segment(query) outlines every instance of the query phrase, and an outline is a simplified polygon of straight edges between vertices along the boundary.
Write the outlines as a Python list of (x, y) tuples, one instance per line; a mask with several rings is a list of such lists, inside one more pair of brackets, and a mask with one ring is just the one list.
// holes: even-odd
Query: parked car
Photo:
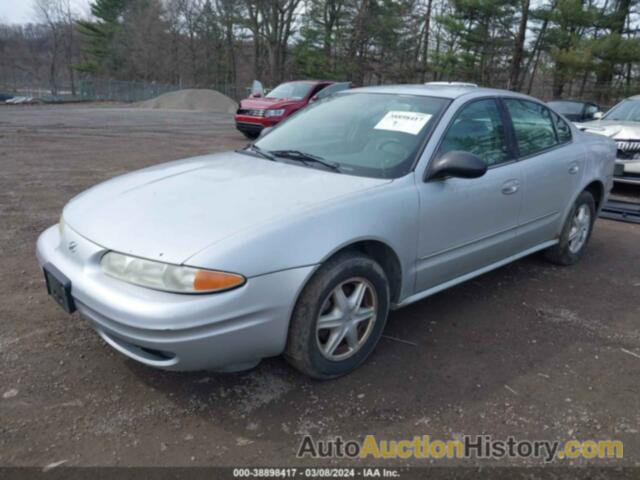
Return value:
[(596, 103), (577, 100), (555, 100), (548, 102), (548, 105), (557, 112), (561, 114), (566, 118), (574, 122), (581, 122), (590, 121), (595, 119), (602, 115), (600, 108)]
[(640, 185), (640, 94), (624, 100), (610, 110), (599, 120), (578, 125), (582, 130), (606, 136), (615, 140), (617, 147), (617, 156), (615, 168), (614, 181), (618, 183)]
[(257, 138), (263, 129), (275, 125), (307, 105), (313, 96), (326, 87), (334, 83), (329, 81), (295, 81), (282, 84), (272, 90), (264, 96), (252, 96), (241, 101), (235, 117), (236, 128), (248, 138), (253, 139)]
[(5, 100), (6, 105), (7, 104), (25, 104), (36, 103), (37, 101), (34, 97), (28, 96), (15, 96)]
[(364, 88), (344, 91), (311, 105), (240, 151), (201, 156), (151, 167), (112, 179), (77, 196), (65, 206), (59, 223), (43, 232), (36, 245), (50, 295), (68, 312), (78, 311), (110, 346), (142, 364), (172, 370), (239, 370), (255, 366), (261, 359), (281, 354), (295, 367), (314, 378), (326, 379), (346, 374), (365, 362), (380, 338), (389, 312), (540, 250), (555, 264), (572, 265), (583, 256), (597, 216), (612, 185), (616, 145), (608, 138), (581, 132), (542, 103), (530, 97), (507, 91), (472, 87), (407, 85)]

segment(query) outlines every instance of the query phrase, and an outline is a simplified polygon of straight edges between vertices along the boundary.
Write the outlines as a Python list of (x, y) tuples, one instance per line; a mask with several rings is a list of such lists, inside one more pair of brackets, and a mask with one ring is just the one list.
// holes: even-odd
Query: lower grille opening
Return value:
[(168, 352), (152, 349), (140, 346), (137, 346), (139, 349), (154, 356), (161, 358), (165, 360), (169, 360), (175, 357), (175, 354)]
[(124, 353), (128, 352), (132, 355), (137, 356), (152, 361), (158, 362), (169, 361), (176, 358), (176, 353), (154, 349), (131, 343), (104, 331), (105, 330), (101, 330), (101, 333), (120, 348)]

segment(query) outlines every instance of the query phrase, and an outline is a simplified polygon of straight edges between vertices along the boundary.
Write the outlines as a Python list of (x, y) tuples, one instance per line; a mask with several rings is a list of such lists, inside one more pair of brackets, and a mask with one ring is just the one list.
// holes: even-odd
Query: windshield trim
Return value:
[(414, 172), (417, 167), (420, 160), (425, 150), (431, 139), (436, 128), (440, 123), (441, 119), (448, 110), (453, 102), (453, 99), (444, 97), (434, 97), (447, 101), (447, 102), (436, 117), (426, 133), (423, 142), (419, 146), (416, 151), (416, 153), (411, 166), (407, 173)]
[[(320, 103), (346, 95), (380, 95), (387, 96), (392, 95), (402, 97), (423, 97), (441, 100), (445, 103), (439, 114), (433, 117), (433, 119), (424, 135), (423, 139), (414, 151), (412, 160), (405, 173), (397, 177), (382, 177), (358, 174), (346, 171), (339, 172), (348, 175), (369, 178), (377, 178), (391, 180), (404, 177), (415, 171), (421, 158), (444, 114), (447, 112), (454, 100), (450, 97), (434, 95), (423, 95), (412, 93), (364, 92), (359, 91), (356, 89), (348, 89), (337, 92), (309, 106), (312, 108)], [(285, 124), (297, 115), (303, 112), (307, 107), (297, 111), (270, 129), (273, 131)], [(290, 163), (307, 168), (313, 168), (302, 164), (302, 162)], [(259, 142), (262, 138), (257, 138), (254, 143)]]

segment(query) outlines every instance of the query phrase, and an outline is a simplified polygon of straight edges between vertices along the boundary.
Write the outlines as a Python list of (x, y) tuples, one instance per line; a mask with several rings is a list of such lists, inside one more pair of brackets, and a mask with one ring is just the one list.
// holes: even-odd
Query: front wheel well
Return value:
[(399, 258), (393, 249), (383, 242), (375, 240), (364, 240), (353, 243), (342, 248), (331, 256), (332, 257), (344, 251), (353, 250), (363, 253), (373, 259), (382, 267), (389, 282), (391, 304), (397, 303), (400, 296), (402, 284), (402, 270)]
[(585, 187), (584, 191), (588, 191), (593, 197), (595, 202), (596, 211), (600, 211), (601, 203), (604, 197), (604, 185), (600, 181), (596, 180), (589, 184)]

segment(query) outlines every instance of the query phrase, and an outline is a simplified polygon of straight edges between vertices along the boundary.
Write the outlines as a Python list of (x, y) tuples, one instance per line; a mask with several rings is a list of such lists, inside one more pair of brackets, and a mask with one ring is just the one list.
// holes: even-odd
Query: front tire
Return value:
[(388, 281), (382, 267), (372, 259), (358, 251), (340, 253), (321, 266), (304, 288), (295, 306), (290, 325), (285, 357), (290, 364), (303, 373), (317, 379), (331, 379), (347, 374), (362, 364), (373, 351), (381, 336), (388, 316), (390, 295)]
[(596, 216), (596, 208), (594, 199), (591, 193), (587, 191), (583, 191), (578, 197), (571, 209), (563, 227), (559, 240), (559, 243), (551, 247), (544, 252), (546, 259), (553, 263), (563, 266), (573, 265), (581, 258), (585, 251), (592, 232)]

